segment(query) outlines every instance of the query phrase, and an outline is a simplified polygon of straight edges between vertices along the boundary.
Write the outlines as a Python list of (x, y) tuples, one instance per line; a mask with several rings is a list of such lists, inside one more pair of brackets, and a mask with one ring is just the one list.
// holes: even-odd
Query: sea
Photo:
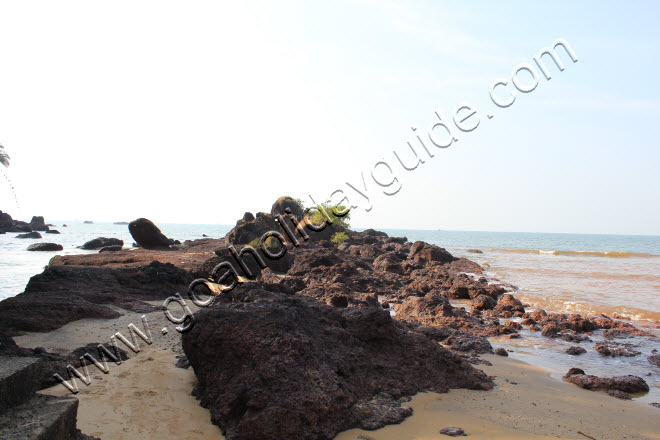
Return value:
[[(500, 280), (518, 287), (515, 296), (531, 308), (539, 307), (551, 312), (616, 315), (623, 317), (656, 337), (660, 337), (660, 236), (454, 231), (384, 229), (390, 236), (405, 236), (410, 241), (422, 240), (443, 247), (456, 256), (468, 258), (482, 265), (488, 278)], [(643, 354), (630, 358), (614, 358), (601, 356), (593, 350), (594, 343), (603, 340), (601, 332), (595, 332), (591, 342), (581, 343), (588, 353), (578, 356), (569, 356), (564, 351), (572, 344), (548, 338), (523, 330), (519, 340), (491, 340), (492, 345), (510, 349), (510, 356), (547, 368), (558, 379), (571, 367), (583, 368), (588, 374), (605, 375), (637, 374), (651, 385), (651, 392), (635, 400), (660, 402), (660, 368), (651, 365), (645, 358), (660, 348), (660, 338), (635, 338), (624, 341)], [(57, 221), (52, 228), (61, 231), (60, 235), (42, 234), (42, 240), (17, 239), (15, 234), (0, 234), (0, 300), (16, 295), (23, 291), (30, 277), (41, 272), (55, 254), (95, 253), (78, 248), (85, 242), (98, 237), (115, 237), (123, 240), (128, 248), (134, 242), (125, 224), (102, 223), (86, 224), (80, 221)], [(230, 231), (233, 225), (204, 225), (158, 224), (164, 235), (182, 241), (207, 237), (220, 238)], [(63, 244), (64, 252), (27, 252), (28, 245), (42, 241)], [(469, 308), (469, 302), (455, 304)]]

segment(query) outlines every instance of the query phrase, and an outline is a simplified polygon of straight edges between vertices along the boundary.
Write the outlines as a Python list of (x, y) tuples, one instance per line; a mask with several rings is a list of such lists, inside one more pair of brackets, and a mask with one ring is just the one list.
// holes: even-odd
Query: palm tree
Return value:
[(9, 156), (2, 145), (0, 145), (0, 164), (5, 165), (3, 166), (8, 167), (10, 158)]

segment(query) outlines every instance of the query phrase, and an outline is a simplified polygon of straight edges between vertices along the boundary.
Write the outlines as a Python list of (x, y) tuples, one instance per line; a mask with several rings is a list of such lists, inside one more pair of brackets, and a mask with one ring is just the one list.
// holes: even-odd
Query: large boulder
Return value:
[(420, 333), (401, 327), (380, 307), (332, 307), (301, 296), (288, 297), (241, 285), (232, 293), (249, 302), (217, 304), (194, 313), (195, 324), (182, 338), (184, 351), (198, 379), (195, 392), (204, 407), (209, 408), (213, 423), (218, 424), (228, 440), (305, 439), (332, 439), (338, 432), (353, 428), (376, 429), (390, 423), (399, 423), (412, 413), (411, 409), (401, 405), (405, 397), (423, 391), (446, 392), (451, 388), (490, 389), (493, 383), (485, 374)]
[(131, 234), (136, 243), (141, 247), (146, 249), (163, 248), (168, 248), (172, 242), (171, 240), (167, 238), (153, 222), (145, 218), (140, 218), (131, 222), (130, 222), (128, 227)]
[(89, 241), (82, 245), (81, 248), (87, 250), (98, 250), (105, 247), (110, 246), (123, 246), (124, 243), (122, 239), (113, 238), (100, 237)]
[[(248, 244), (256, 239), (260, 239), (265, 233), (272, 231), (280, 232), (279, 226), (272, 215), (265, 213), (258, 213), (256, 217), (250, 212), (246, 212), (243, 217), (236, 224), (236, 225), (226, 236), (227, 241), (231, 244), (236, 245), (243, 245)], [(288, 236), (284, 235), (285, 240), (288, 240)]]
[(32, 245), (31, 245), (26, 249), (29, 251), (61, 251), (63, 250), (63, 246), (59, 244), (53, 243), (37, 243)]
[[(283, 196), (278, 198), (272, 206), (271, 210), (271, 214), (274, 218), (281, 214), (290, 214), (297, 218), (298, 220), (302, 220), (303, 213), (303, 209), (292, 197), (288, 196)], [(291, 212), (286, 212), (288, 207)]]
[(434, 245), (419, 241), (417, 241), (412, 245), (408, 259), (419, 262), (423, 262), (436, 261), (442, 263), (448, 263), (457, 259), (444, 249)]

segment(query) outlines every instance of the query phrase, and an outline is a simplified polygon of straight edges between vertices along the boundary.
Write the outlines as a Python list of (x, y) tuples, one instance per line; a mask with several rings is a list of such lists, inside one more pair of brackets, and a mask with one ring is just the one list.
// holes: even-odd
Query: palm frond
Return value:
[(10, 158), (8, 154), (5, 151), (3, 146), (1, 144), (0, 147), (0, 164), (1, 164), (6, 167), (9, 167), (10, 162)]

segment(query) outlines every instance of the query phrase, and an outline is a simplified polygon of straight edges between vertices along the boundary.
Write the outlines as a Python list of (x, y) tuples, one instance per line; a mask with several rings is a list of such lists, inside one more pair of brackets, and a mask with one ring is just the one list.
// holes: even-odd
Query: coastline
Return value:
[[(620, 438), (657, 438), (650, 423), (657, 409), (635, 401), (620, 401), (602, 392), (584, 391), (542, 368), (521, 362), (514, 343), (581, 344), (590, 348), (580, 359), (558, 351), (571, 364), (565, 371), (598, 354), (596, 343), (630, 354), (632, 337), (653, 337), (626, 322), (604, 316), (564, 315), (529, 307), (513, 296), (519, 291), (515, 286), (491, 277), (472, 259), (458, 257), (435, 245), (373, 230), (343, 233), (345, 240), (337, 243), (331, 231), (308, 241), (288, 243), (296, 252), (262, 270), (258, 259), (243, 261), (243, 251), (258, 252), (249, 246), (277, 225), (272, 214), (246, 214), (224, 238), (207, 238), (175, 244), (147, 219), (161, 245), (94, 254), (54, 256), (42, 274), (34, 276), (22, 294), (0, 303), (4, 326), (26, 356), (62, 356), (59, 370), (49, 366), (50, 380), (55, 370), (66, 377), (66, 361), (78, 366), (79, 350), (95, 350), (98, 343), (108, 344), (113, 335), (122, 340), (131, 359), (120, 365), (110, 363), (108, 375), (89, 365), (90, 384), (78, 383), (80, 404), (79, 425), (86, 433), (103, 438), (132, 438), (148, 431), (167, 438), (220, 438), (220, 428), (231, 438), (273, 438), (295, 434), (299, 438), (379, 439), (437, 439), (441, 428), (459, 425), (475, 438), (577, 438), (615, 433)], [(218, 297), (215, 305), (185, 312), (197, 324), (181, 335), (174, 328), (177, 321), (163, 313), (163, 301), (176, 307), (167, 311), (180, 317), (182, 301), (172, 300), (175, 292), (185, 292), (193, 279), (201, 279)], [(248, 276), (247, 262), (256, 277), (219, 290), (221, 278), (215, 269), (234, 260)], [(144, 331), (141, 317), (146, 315), (154, 343), (145, 345), (130, 330), (131, 324)], [(42, 394), (70, 395), (64, 386), (43, 385)], [(637, 377), (647, 390), (657, 390), (657, 372), (645, 381)], [(121, 332), (142, 346), (140, 353), (130, 353), (131, 344), (116, 334)], [(515, 351), (510, 358), (494, 357), (503, 347)], [(183, 370), (174, 366), (181, 360), (195, 368)], [(638, 398), (637, 394), (619, 389), (620, 396)], [(356, 425), (369, 431), (341, 431)], [(283, 211), (279, 198), (271, 212)], [(649, 346), (638, 359), (646, 362)], [(417, 413), (409, 418), (411, 404)], [(281, 415), (286, 422), (274, 422)]]

